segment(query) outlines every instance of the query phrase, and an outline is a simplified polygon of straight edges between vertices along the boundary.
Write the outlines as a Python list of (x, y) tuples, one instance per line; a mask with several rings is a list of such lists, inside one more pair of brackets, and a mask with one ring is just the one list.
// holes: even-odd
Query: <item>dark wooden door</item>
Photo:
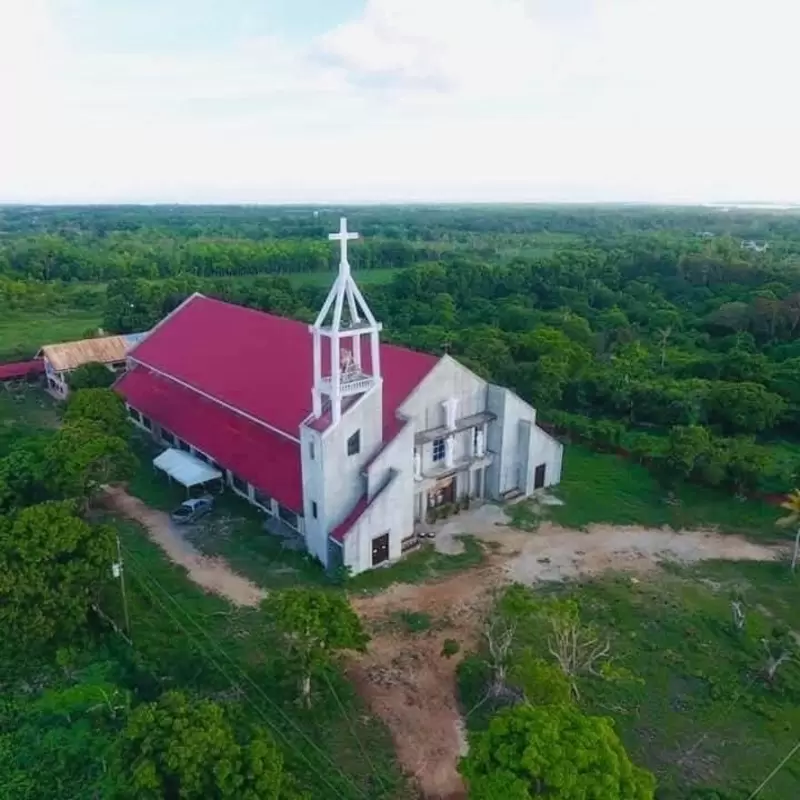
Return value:
[(372, 540), (372, 566), (375, 566), (389, 559), (389, 534), (387, 533)]
[(540, 464), (535, 468), (534, 485), (534, 489), (538, 489), (544, 487), (545, 483), (546, 475), (546, 464)]

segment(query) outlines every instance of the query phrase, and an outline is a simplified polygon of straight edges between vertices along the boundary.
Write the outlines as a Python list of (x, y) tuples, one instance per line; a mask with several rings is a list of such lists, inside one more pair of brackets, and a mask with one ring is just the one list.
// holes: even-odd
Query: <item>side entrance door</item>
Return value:
[(389, 534), (387, 533), (373, 539), (372, 544), (372, 566), (375, 566), (389, 559)]
[(546, 473), (546, 464), (540, 464), (535, 468), (534, 483), (534, 489), (539, 489), (545, 486)]

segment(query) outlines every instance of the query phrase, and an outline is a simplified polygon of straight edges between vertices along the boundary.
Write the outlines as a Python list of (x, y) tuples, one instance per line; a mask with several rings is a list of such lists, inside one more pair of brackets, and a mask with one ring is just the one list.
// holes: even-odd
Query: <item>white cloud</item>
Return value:
[(47, 0), (0, 0), (0, 199), (53, 199), (229, 201), (432, 199), (716, 199), (722, 197), (800, 200), (800, 161), (795, 154), (800, 114), (793, 99), (798, 68), (794, 39), (800, 8), (786, 0), (370, 0), (361, 15), (304, 44), (290, 43), (277, 35), (253, 36), (203, 52), (107, 52), (101, 40), (94, 48), (78, 47), (58, 25)]

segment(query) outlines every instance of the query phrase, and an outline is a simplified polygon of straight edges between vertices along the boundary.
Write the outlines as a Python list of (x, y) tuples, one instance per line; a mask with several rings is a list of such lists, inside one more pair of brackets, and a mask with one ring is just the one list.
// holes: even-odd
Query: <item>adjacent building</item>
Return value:
[(231, 489), (301, 534), (309, 551), (328, 567), (346, 566), (356, 573), (399, 558), (417, 523), (425, 522), (429, 509), (468, 498), (502, 500), (559, 482), (563, 446), (536, 425), (536, 410), (508, 389), (488, 383), (450, 356), (437, 357), (381, 342), (381, 327), (351, 275), (346, 245), (357, 235), (348, 232), (343, 218), (340, 231), (330, 236), (341, 245), (338, 275), (313, 326), (194, 294), (162, 321), (128, 355), (128, 372), (114, 384), (126, 401), (132, 420), (166, 445), (185, 452), (222, 471)]
[(101, 336), (94, 338), (43, 346), (35, 357), (43, 362), (47, 389), (56, 399), (65, 400), (69, 394), (68, 375), (80, 366), (94, 362), (104, 364), (113, 372), (125, 371), (127, 354), (146, 334), (136, 334), (113, 336)]

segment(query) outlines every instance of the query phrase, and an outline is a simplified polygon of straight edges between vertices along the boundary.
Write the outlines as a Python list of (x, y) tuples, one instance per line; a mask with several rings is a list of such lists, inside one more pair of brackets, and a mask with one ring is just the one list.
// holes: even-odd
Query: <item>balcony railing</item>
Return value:
[(483, 456), (469, 455), (454, 459), (452, 466), (446, 466), (444, 460), (436, 462), (432, 465), (423, 469), (421, 474), (422, 480), (431, 479), (439, 480), (462, 471), (466, 471), (477, 466), (487, 466), (493, 463), (493, 453), (487, 450)]
[(456, 420), (454, 428), (451, 429), (444, 425), (420, 431), (415, 436), (415, 445), (421, 445), (457, 433), (473, 428), (481, 426), (496, 419), (496, 415), (488, 410), (471, 415)]

